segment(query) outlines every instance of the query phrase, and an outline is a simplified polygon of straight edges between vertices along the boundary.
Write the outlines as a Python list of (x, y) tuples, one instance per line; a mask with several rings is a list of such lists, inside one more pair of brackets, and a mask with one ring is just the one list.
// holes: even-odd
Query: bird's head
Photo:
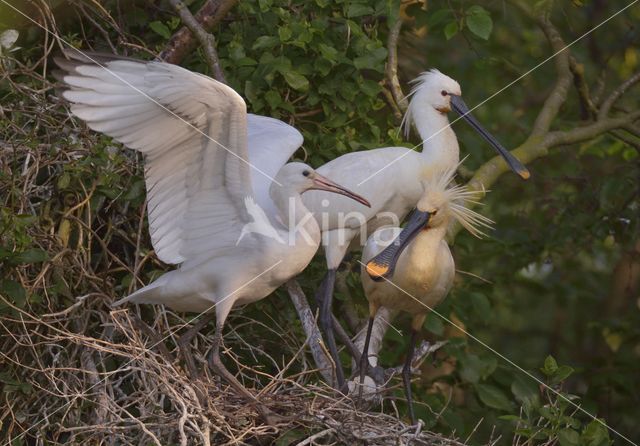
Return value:
[[(405, 226), (393, 243), (367, 262), (366, 270), (371, 278), (376, 281), (391, 277), (401, 253), (421, 231), (428, 231), (438, 228), (447, 229), (451, 220), (456, 220), (465, 228), (475, 236), (480, 237), (484, 234), (483, 229), (490, 229), (493, 222), (465, 205), (478, 199), (478, 192), (469, 191), (466, 187), (453, 184), (453, 180), (457, 166), (442, 169), (440, 165), (426, 168), (422, 177), (423, 193)], [(444, 231), (440, 234), (444, 238)]]
[(415, 96), (414, 101), (433, 108), (444, 115), (452, 110), (451, 99), (454, 96), (461, 96), (461, 89), (459, 84), (455, 80), (435, 69), (433, 69), (422, 74), (411, 83), (415, 84), (410, 95)]
[(272, 188), (281, 186), (291, 188), (296, 192), (301, 194), (309, 190), (321, 190), (343, 195), (348, 197), (370, 208), (370, 203), (363, 197), (350, 191), (318, 173), (311, 167), (305, 163), (295, 162), (287, 164), (281, 168), (277, 175), (273, 184)]
[(452, 110), (456, 112), (482, 136), (505, 160), (511, 169), (523, 179), (528, 179), (530, 174), (526, 167), (516, 158), (492, 135), (487, 131), (471, 113), (471, 111), (462, 99), (460, 84), (437, 70), (433, 69), (422, 74), (412, 81), (414, 85), (410, 94), (411, 98), (403, 123), (405, 134), (409, 135), (412, 122), (420, 116), (419, 111), (435, 109), (440, 115), (445, 115)]

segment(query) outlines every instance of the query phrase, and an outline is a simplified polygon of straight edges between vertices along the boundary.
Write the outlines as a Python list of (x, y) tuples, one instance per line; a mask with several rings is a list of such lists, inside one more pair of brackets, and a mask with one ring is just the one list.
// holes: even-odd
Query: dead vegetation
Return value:
[[(256, 412), (215, 377), (206, 373), (199, 379), (191, 379), (173, 358), (175, 352), (166, 350), (165, 342), (185, 327), (183, 323), (160, 329), (170, 316), (158, 310), (153, 332), (167, 333), (166, 340), (144, 335), (136, 316), (129, 311), (109, 311), (106, 300), (95, 296), (81, 300), (73, 310), (38, 317), (14, 307), (17, 317), (2, 317), (3, 361), (7, 367), (21, 370), (21, 386), (13, 392), (6, 392), (2, 420), (6, 440), (12, 441), (20, 438), (47, 439), (54, 444), (266, 444), (277, 440), (282, 444), (360, 444), (413, 444), (444, 445), (463, 444), (404, 424), (395, 416), (357, 410), (349, 398), (337, 396), (334, 391), (316, 380), (314, 371), (310, 369), (291, 374), (286, 372), (291, 364), (304, 361), (303, 348), (274, 376), (243, 364), (233, 355), (241, 379), (249, 386), (260, 389), (259, 399), (290, 421), (277, 427), (263, 425)], [(208, 346), (206, 335), (198, 338), (198, 351), (204, 353)], [(236, 350), (242, 350), (242, 340), (237, 338), (228, 343)], [(101, 330), (100, 336), (89, 336), (86, 331), (91, 328)], [(254, 349), (253, 354), (261, 356), (259, 349)]]

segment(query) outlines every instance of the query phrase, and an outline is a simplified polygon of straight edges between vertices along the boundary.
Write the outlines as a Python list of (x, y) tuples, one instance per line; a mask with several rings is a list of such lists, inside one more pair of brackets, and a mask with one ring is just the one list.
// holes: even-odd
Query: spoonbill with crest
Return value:
[[(411, 387), (411, 367), (417, 336), (429, 311), (444, 299), (452, 287), (455, 271), (454, 261), (449, 247), (444, 239), (450, 222), (455, 220), (477, 237), (484, 235), (481, 229), (491, 227), (492, 221), (465, 206), (465, 202), (472, 201), (475, 194), (462, 186), (449, 186), (455, 174), (456, 167), (445, 169), (430, 169), (421, 185), (423, 192), (405, 227), (388, 227), (379, 229), (370, 236), (363, 250), (361, 266), (361, 280), (369, 305), (369, 322), (363, 350), (360, 360), (360, 383), (364, 383), (365, 375), (369, 367), (369, 343), (375, 316), (381, 306), (410, 313), (412, 317), (410, 341), (402, 374), (411, 420), (415, 424)], [(358, 390), (362, 394), (362, 384)]]
[(345, 154), (318, 168), (318, 172), (334, 179), (349, 188), (370, 198), (371, 207), (367, 208), (349, 201), (320, 192), (306, 193), (302, 200), (319, 222), (323, 231), (323, 243), (328, 271), (317, 294), (320, 307), (319, 322), (325, 333), (328, 346), (337, 368), (336, 374), (340, 388), (344, 386), (344, 376), (337, 353), (337, 347), (333, 333), (331, 308), (337, 268), (348, 250), (360, 247), (368, 236), (381, 226), (389, 225), (389, 217), (393, 216), (392, 223), (398, 224), (417, 203), (423, 192), (421, 176), (426, 167), (455, 168), (459, 162), (459, 148), (456, 136), (450, 126), (447, 113), (453, 109), (479, 133), (505, 160), (511, 169), (525, 180), (530, 176), (528, 170), (487, 131), (472, 115), (461, 97), (461, 88), (456, 81), (436, 70), (421, 74), (415, 81), (408, 110), (404, 122), (407, 135), (411, 124), (415, 125), (423, 141), (421, 153), (402, 147), (388, 147)]
[[(300, 194), (315, 189), (344, 195), (367, 207), (368, 201), (333, 182), (302, 163), (284, 163), (302, 143), (302, 136), (293, 128), (277, 120), (246, 114), (246, 103), (233, 89), (210, 78), (167, 63), (117, 59), (71, 50), (64, 52), (69, 60), (59, 58), (55, 61), (65, 71), (57, 75), (66, 85), (62, 96), (72, 103), (71, 111), (92, 129), (107, 134), (128, 147), (144, 153), (150, 234), (156, 253), (165, 263), (180, 264), (180, 268), (165, 274), (149, 285), (118, 301), (116, 305), (128, 302), (163, 304), (178, 311), (207, 312), (215, 310), (216, 326), (210, 361), (213, 369), (240, 393), (255, 403), (255, 398), (223, 365), (219, 353), (224, 323), (233, 306), (257, 301), (267, 296), (283, 283), (301, 272), (313, 257), (320, 243), (320, 228), (302, 202)], [(255, 223), (254, 198), (276, 231), (241, 231), (247, 226)], [(258, 403), (258, 409), (267, 421), (274, 421), (275, 415)]]

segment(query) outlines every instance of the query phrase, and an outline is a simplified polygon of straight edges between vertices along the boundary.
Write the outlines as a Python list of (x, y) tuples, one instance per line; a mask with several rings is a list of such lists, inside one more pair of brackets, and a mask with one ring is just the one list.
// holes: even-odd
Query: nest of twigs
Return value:
[[(102, 298), (79, 300), (79, 305), (58, 313), (37, 316), (18, 310), (18, 318), (2, 317), (3, 357), (11, 366), (22, 370), (22, 383), (31, 387), (22, 397), (10, 400), (2, 419), (7, 440), (23, 437), (47, 439), (55, 444), (234, 444), (268, 444), (278, 439), (284, 444), (351, 444), (396, 445), (400, 444), (447, 445), (460, 443), (403, 423), (397, 416), (358, 410), (353, 401), (318, 381), (314, 370), (310, 369), (291, 374), (287, 372), (293, 363), (305, 361), (303, 348), (273, 376), (256, 367), (248, 367), (229, 351), (225, 354), (239, 368), (238, 376), (247, 386), (256, 389), (259, 400), (276, 412), (287, 417), (288, 421), (275, 427), (264, 424), (255, 409), (203, 367), (203, 375), (196, 379), (189, 376), (166, 345), (171, 338), (185, 328), (185, 323), (163, 327), (163, 337), (153, 335), (167, 320), (160, 310), (154, 327), (140, 327), (141, 321), (133, 312), (126, 310), (109, 311)], [(103, 330), (100, 338), (84, 335), (85, 325), (98, 319)], [(209, 347), (207, 337), (202, 335), (198, 337), (196, 357), (201, 360)], [(243, 339), (232, 335), (233, 350), (242, 350)], [(257, 347), (252, 353), (257, 356), (265, 355)]]

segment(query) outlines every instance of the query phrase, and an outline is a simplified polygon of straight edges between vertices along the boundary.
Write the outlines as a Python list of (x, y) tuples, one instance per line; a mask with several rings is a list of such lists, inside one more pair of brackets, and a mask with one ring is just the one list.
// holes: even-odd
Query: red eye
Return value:
[(446, 90), (442, 90), (441, 93), (442, 96), (447, 96), (448, 94)]

